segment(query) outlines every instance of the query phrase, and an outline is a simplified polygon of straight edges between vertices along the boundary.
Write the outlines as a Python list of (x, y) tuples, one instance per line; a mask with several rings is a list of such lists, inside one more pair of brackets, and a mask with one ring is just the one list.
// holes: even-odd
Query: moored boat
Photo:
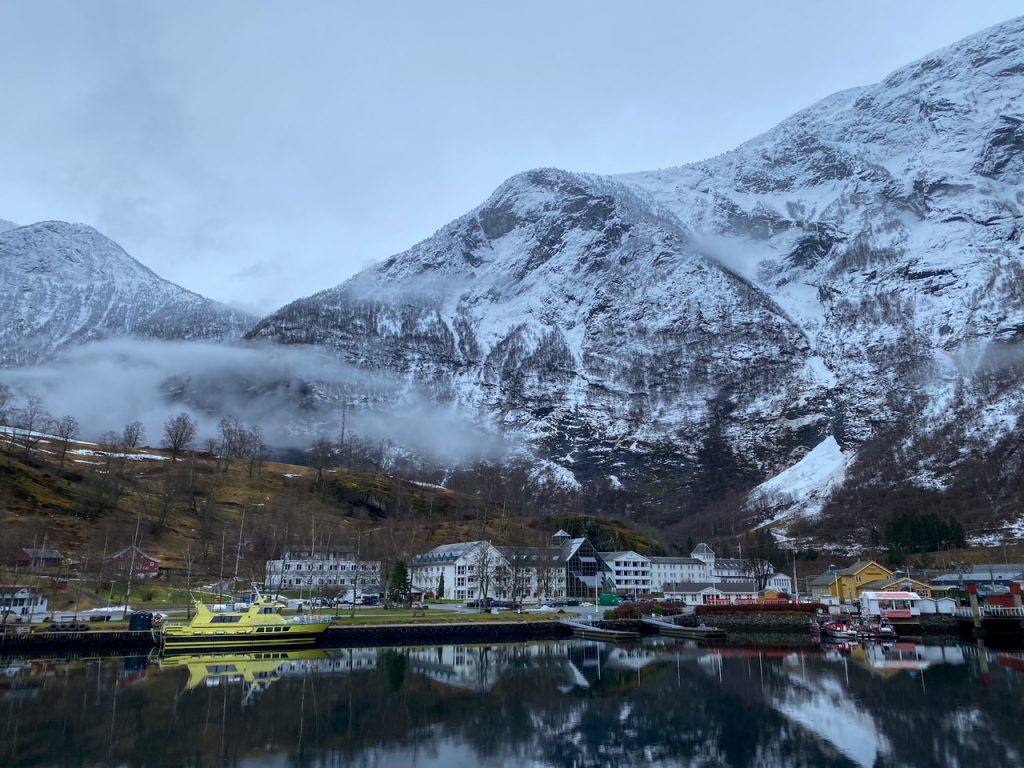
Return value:
[(195, 616), (187, 623), (164, 622), (159, 631), (161, 645), (166, 651), (224, 648), (278, 647), (314, 644), (331, 623), (329, 618), (317, 616), (304, 616), (286, 617), (281, 614), (283, 606), (276, 601), (260, 596), (244, 611), (214, 611), (199, 601), (195, 602)]
[(840, 620), (830, 620), (823, 616), (820, 616), (813, 620), (810, 627), (813, 638), (827, 640), (856, 641), (858, 635), (857, 630), (847, 623)]

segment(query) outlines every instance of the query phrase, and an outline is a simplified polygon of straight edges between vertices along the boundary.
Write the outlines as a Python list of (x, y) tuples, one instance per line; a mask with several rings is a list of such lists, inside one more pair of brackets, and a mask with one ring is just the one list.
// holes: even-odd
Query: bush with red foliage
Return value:
[(820, 609), (826, 609), (825, 605), (818, 603), (745, 603), (737, 604), (700, 605), (696, 607), (695, 612), (698, 615), (729, 613), (807, 613), (814, 614)]
[(645, 601), (646, 602), (623, 604), (608, 612), (615, 619), (636, 619), (646, 616), (672, 616), (682, 613), (682, 608), (678, 603)]

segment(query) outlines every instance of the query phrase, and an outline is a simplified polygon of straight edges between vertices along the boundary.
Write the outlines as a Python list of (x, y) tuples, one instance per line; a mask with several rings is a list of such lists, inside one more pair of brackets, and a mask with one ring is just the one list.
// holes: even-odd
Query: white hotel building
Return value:
[(269, 589), (312, 589), (332, 593), (344, 593), (353, 589), (357, 592), (378, 588), (381, 582), (381, 566), (379, 561), (357, 559), (352, 551), (313, 552), (299, 551), (285, 553), (281, 559), (266, 561), (264, 588)]

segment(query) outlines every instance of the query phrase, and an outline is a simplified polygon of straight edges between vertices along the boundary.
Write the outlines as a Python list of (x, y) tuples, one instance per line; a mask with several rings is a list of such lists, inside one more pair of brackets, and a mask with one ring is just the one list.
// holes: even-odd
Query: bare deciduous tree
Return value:
[(76, 419), (69, 415), (65, 415), (55, 422), (55, 433), (59, 440), (60, 450), (60, 468), (64, 467), (66, 455), (70, 442), (78, 437), (79, 431), (79, 425)]
[(42, 437), (41, 433), (47, 431), (52, 423), (52, 417), (45, 409), (41, 400), (37, 397), (30, 396), (25, 407), (17, 412), (15, 421), (17, 427), (23, 431), (22, 437), (25, 458), (29, 456), (30, 452), (35, 449)]
[(184, 411), (170, 418), (165, 423), (163, 445), (172, 453), (172, 461), (176, 461), (178, 455), (189, 448), (193, 443), (197, 435), (198, 430), (195, 422), (189, 414)]
[(122, 436), (122, 442), (126, 448), (133, 449), (139, 446), (145, 438), (145, 430), (142, 422), (136, 420), (125, 425)]

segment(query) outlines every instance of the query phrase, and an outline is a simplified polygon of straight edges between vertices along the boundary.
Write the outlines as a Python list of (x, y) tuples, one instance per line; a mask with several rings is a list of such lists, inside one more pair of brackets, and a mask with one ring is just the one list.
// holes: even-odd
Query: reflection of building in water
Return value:
[(922, 671), (936, 664), (965, 664), (964, 651), (959, 647), (928, 646), (911, 643), (879, 644), (869, 643), (855, 646), (850, 650), (850, 659), (882, 677), (890, 677), (905, 671)]
[(640, 646), (614, 647), (609, 650), (606, 663), (609, 668), (617, 668), (633, 670), (641, 669), (657, 661), (659, 654), (653, 649)]
[(500, 677), (509, 660), (509, 647), (473, 646), (438, 646), (427, 648), (411, 648), (407, 650), (411, 671), (436, 681), (453, 687), (476, 691), (488, 691)]
[(405, 650), (411, 671), (452, 687), (482, 692), (490, 690), (506, 671), (513, 666), (545, 666), (552, 662), (558, 662), (565, 657), (565, 649), (561, 646), (548, 643), (538, 643), (526, 645), (409, 647)]
[(243, 704), (251, 703), (255, 695), (282, 678), (310, 675), (323, 676), (346, 674), (360, 670), (371, 669), (376, 666), (376, 651), (371, 649), (310, 649), (286, 651), (258, 651), (246, 653), (194, 654), (171, 655), (159, 659), (160, 669), (186, 667), (190, 673), (186, 691), (200, 686), (213, 687), (229, 684), (241, 684), (244, 690)]

